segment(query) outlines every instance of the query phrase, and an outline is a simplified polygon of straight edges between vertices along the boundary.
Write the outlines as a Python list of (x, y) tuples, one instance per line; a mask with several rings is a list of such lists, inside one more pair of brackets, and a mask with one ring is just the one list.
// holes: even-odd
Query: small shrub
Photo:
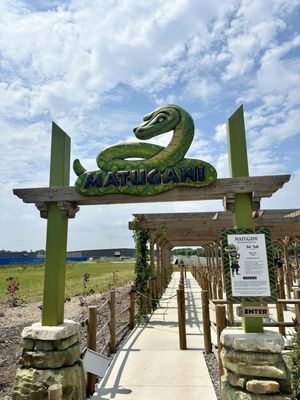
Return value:
[(112, 290), (116, 288), (117, 286), (118, 281), (119, 277), (117, 272), (113, 272), (112, 275), (111, 282), (108, 284), (109, 290)]
[(7, 278), (6, 277), (7, 285), (6, 290), (7, 302), (8, 306), (13, 307), (17, 307), (23, 304), (24, 300), (16, 294), (19, 290), (19, 284), (18, 279), (12, 276)]
[(299, 400), (300, 398), (300, 326), (296, 325), (294, 329), (294, 331), (291, 340), (292, 349), (289, 355), (290, 359), (289, 364), (290, 364), (291, 376), (291, 380), (293, 391), (293, 393), (295, 397), (295, 399)]

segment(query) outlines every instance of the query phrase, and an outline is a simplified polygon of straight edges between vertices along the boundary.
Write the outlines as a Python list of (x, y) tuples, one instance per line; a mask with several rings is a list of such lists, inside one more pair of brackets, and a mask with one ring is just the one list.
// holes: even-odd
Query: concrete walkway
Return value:
[(210, 400), (216, 400), (216, 396), (211, 382), (203, 355), (204, 343), (202, 329), (200, 288), (189, 272), (187, 276), (186, 287), (187, 343), (188, 351), (179, 350), (178, 322), (176, 292), (179, 279), (179, 273), (174, 273), (171, 281), (161, 301), (160, 306), (151, 317), (149, 323), (135, 328), (131, 335), (115, 357), (92, 399), (141, 400), (197, 400), (201, 399)]

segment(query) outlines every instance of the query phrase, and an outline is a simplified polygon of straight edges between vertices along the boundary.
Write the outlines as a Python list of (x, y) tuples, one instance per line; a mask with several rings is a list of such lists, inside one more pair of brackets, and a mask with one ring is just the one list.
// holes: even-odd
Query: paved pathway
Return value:
[(127, 400), (197, 400), (201, 398), (207, 400), (216, 400), (214, 389), (208, 373), (203, 354), (204, 344), (202, 327), (200, 288), (190, 273), (187, 274), (186, 289), (187, 341), (188, 351), (179, 350), (177, 303), (175, 295), (178, 285), (179, 273), (174, 273), (171, 281), (163, 297), (159, 307), (151, 317), (149, 323), (135, 328), (129, 338), (116, 355), (100, 385), (93, 397), (94, 400), (106, 399)]

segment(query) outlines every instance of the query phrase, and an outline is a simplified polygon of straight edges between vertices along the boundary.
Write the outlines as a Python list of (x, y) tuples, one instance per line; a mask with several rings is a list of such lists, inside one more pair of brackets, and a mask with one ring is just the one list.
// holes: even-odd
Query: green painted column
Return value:
[[(61, 324), (64, 319), (65, 274), (66, 270), (66, 259), (68, 219), (63, 216), (57, 204), (53, 202), (48, 207), (47, 235), (46, 242), (46, 251), (44, 285), (43, 304), (42, 321), (42, 325), (55, 326)], [(51, 157), (50, 166), (50, 186), (69, 186), (70, 166), (70, 137), (53, 122), (52, 127)]]
[[(227, 122), (227, 135), (228, 147), (229, 165), (230, 177), (236, 177), (249, 176), (247, 150), (243, 108), (242, 104), (232, 115)], [(234, 225), (236, 229), (245, 228), (253, 228), (254, 226), (252, 214), (252, 208), (251, 193), (247, 193), (243, 194), (236, 194), (235, 202), (234, 221)], [(263, 319), (258, 317), (259, 318), (242, 318), (242, 322), (243, 328), (246, 333), (253, 332), (263, 332)], [(242, 305), (249, 305), (242, 301)]]

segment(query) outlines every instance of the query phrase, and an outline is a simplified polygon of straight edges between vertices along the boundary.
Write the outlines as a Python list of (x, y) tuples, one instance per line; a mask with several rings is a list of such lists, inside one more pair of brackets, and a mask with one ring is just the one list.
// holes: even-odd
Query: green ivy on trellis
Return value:
[(137, 300), (139, 305), (141, 305), (141, 295), (139, 295), (139, 292), (142, 293), (146, 282), (150, 278), (151, 274), (151, 268), (147, 260), (147, 245), (149, 238), (148, 232), (141, 230), (135, 230), (133, 235), (135, 242), (136, 247), (135, 250), (135, 259), (136, 257), (135, 266), (135, 273), (136, 277), (135, 280), (135, 284), (137, 292)]
[(150, 266), (147, 260), (147, 245), (149, 238), (148, 232), (141, 230), (135, 230), (133, 235), (135, 242), (136, 247), (135, 250), (135, 259), (136, 257), (135, 266), (135, 271), (136, 277), (135, 281), (136, 289), (142, 292), (143, 286), (150, 277), (151, 271)]

